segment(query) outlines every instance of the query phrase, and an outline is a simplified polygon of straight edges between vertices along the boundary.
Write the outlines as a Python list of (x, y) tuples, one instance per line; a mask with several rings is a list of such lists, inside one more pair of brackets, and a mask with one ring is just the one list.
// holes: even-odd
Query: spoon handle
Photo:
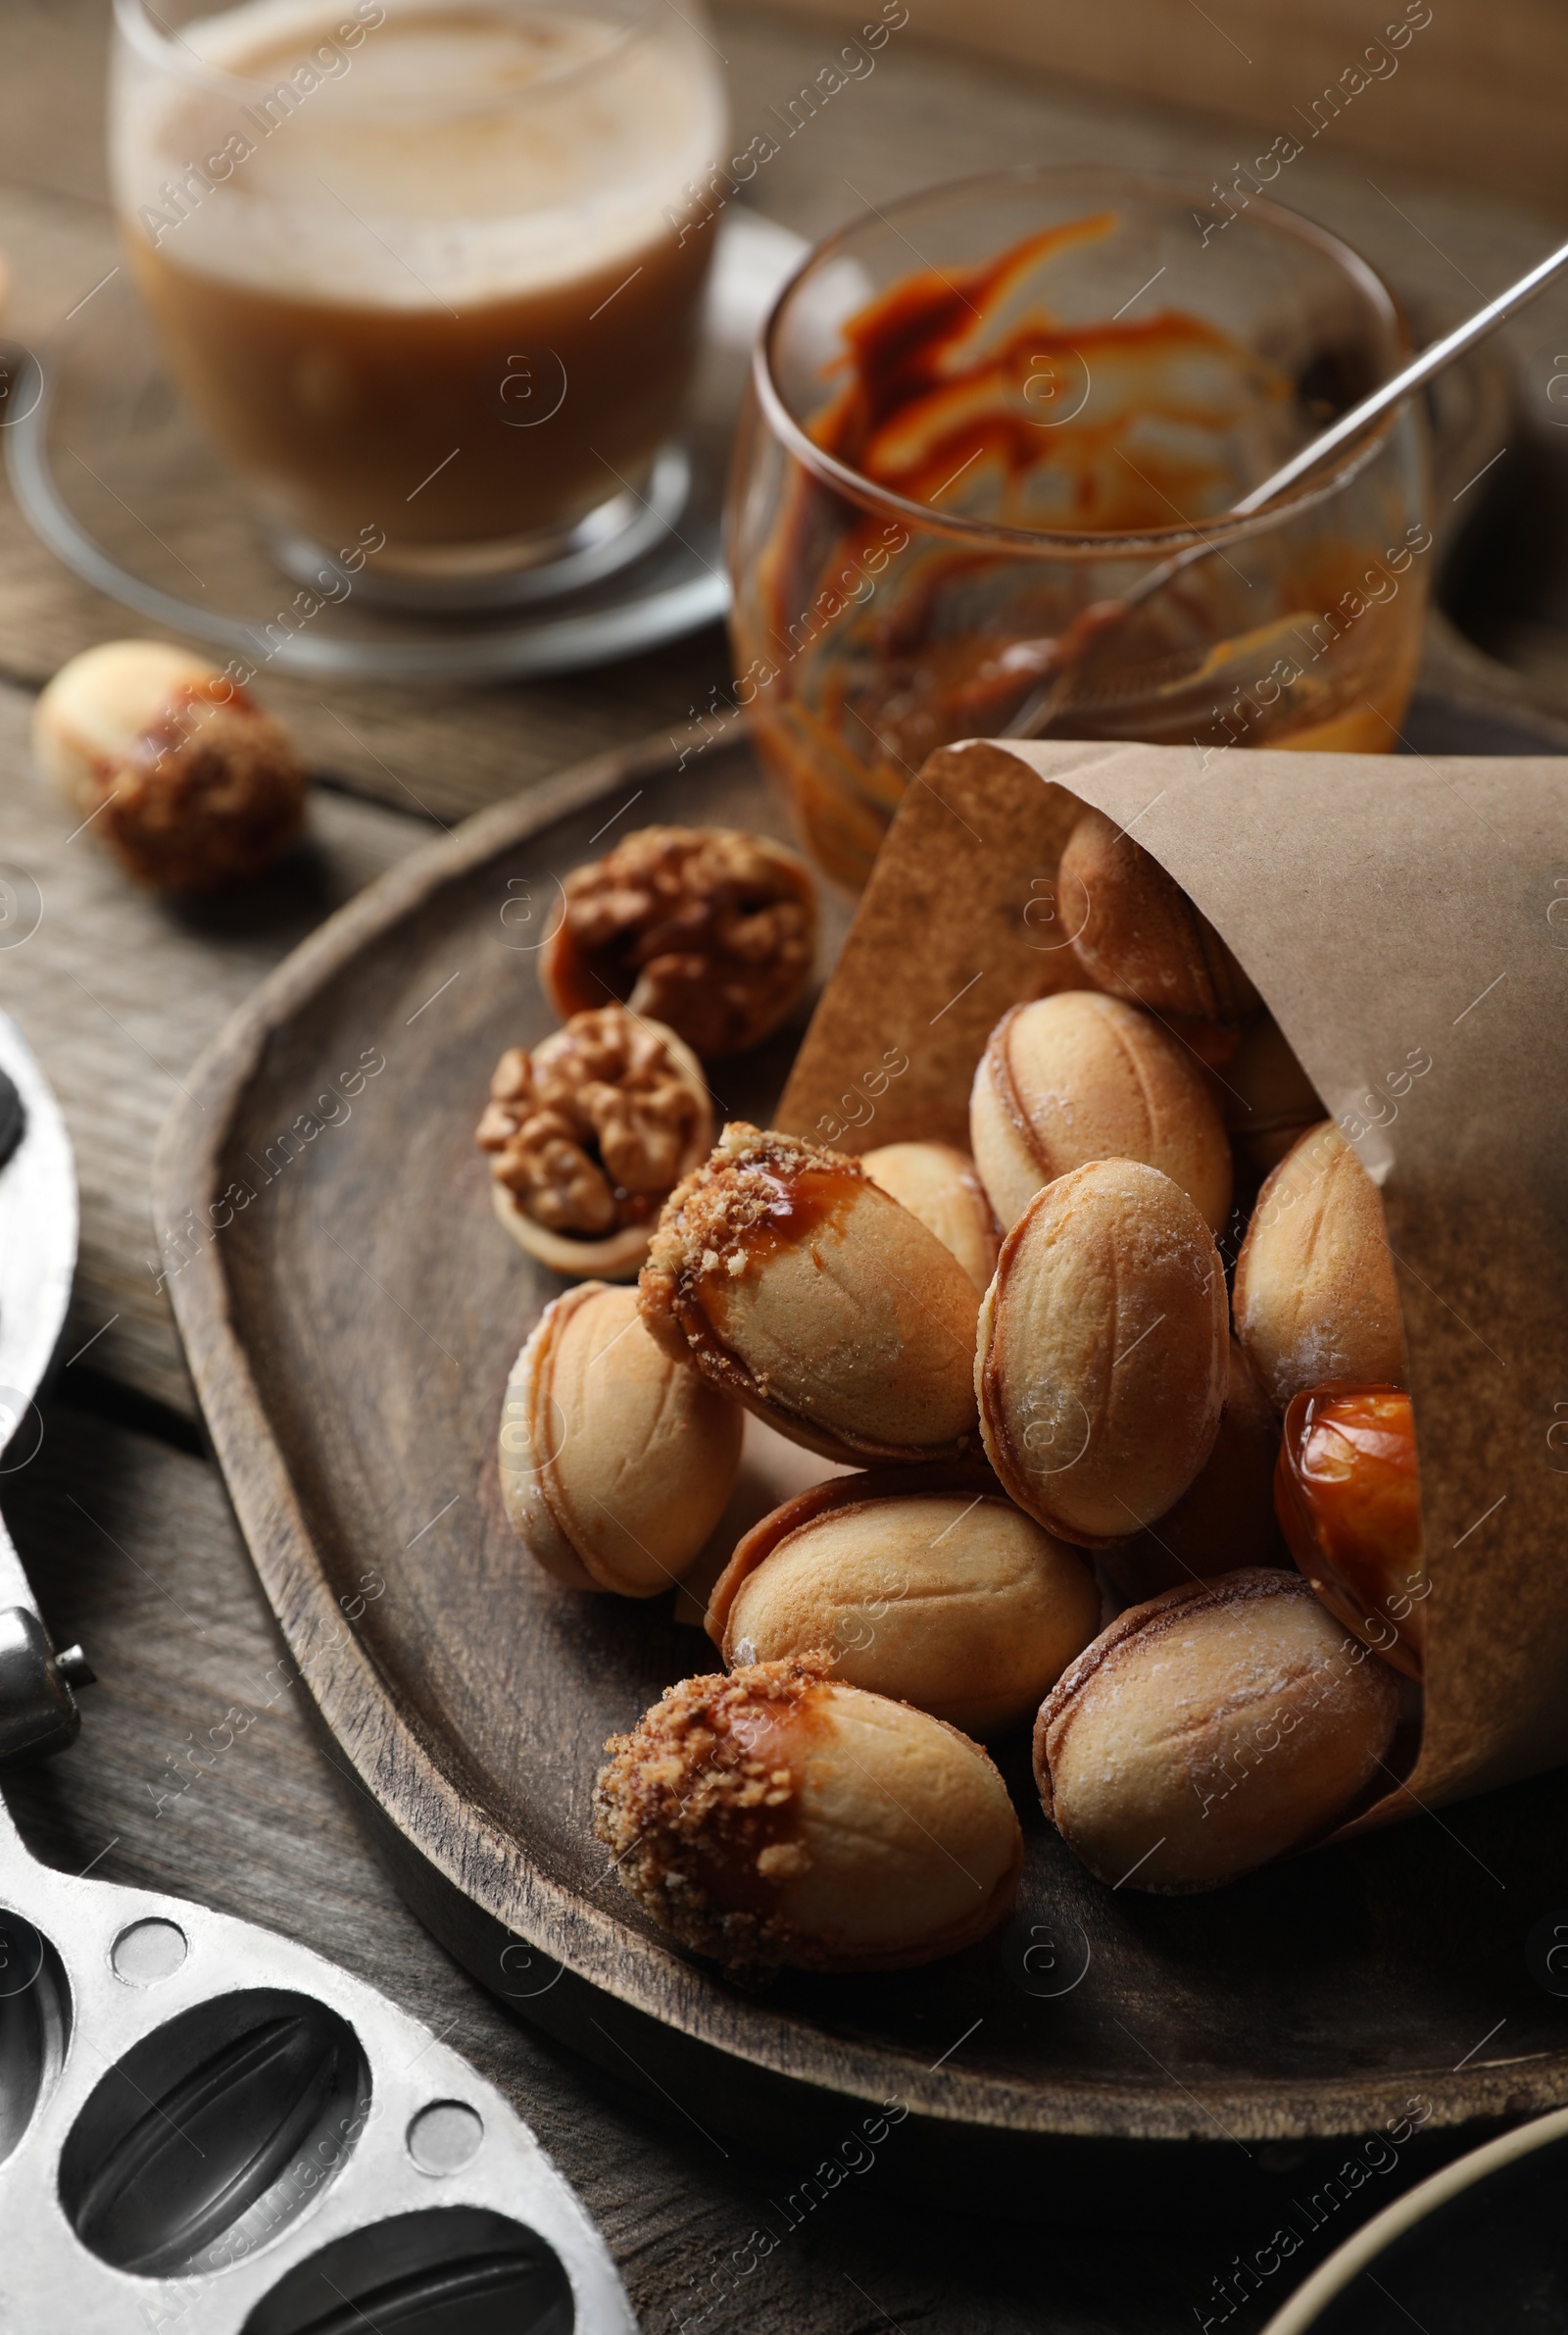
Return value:
[(1478, 312), (1422, 351), (1398, 373), (1387, 381), (1313, 439), (1231, 508), (1226, 517), (1252, 516), (1332, 454), (1358, 436), (1369, 424), (1430, 380), (1522, 307), (1568, 265), (1567, 242)]
[[(1211, 523), (1252, 516), (1435, 376), (1531, 300), (1568, 265), (1567, 242), (1458, 326), (1424, 349), (1401, 371), (1340, 418)], [(1199, 538), (1146, 572), (1115, 606), (1115, 618), (1106, 609), (1081, 640), (1064, 635), (1054, 667), (1002, 731), (1004, 736), (1027, 738), (1041, 735), (1066, 708), (1086, 647), (1111, 630), (1188, 567), (1208, 556), (1215, 547), (1211, 538), (1199, 530)]]

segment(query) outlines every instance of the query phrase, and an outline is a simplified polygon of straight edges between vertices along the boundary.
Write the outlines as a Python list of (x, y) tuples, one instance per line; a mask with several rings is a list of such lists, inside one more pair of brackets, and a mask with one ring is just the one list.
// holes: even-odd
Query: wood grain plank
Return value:
[[(1249, 157), (1261, 152), (1267, 179), (1271, 139), (1286, 133), (1298, 144), (1325, 134), (1379, 163), (1449, 171), (1467, 184), (1568, 208), (1568, 170), (1557, 96), (1568, 62), (1568, 25), (1554, 0), (1498, 0), (1495, 6), (1416, 11), (1416, 25), (1397, 5), (1381, 16), (1354, 0), (1321, 0), (1310, 10), (1282, 10), (1270, 0), (1232, 0), (1216, 14), (1171, 7), (1163, 0), (1105, 0), (1089, 12), (1066, 0), (910, 0), (911, 19), (925, 35), (1073, 76), (1118, 93), (1222, 112), (1263, 135), (1231, 134)], [(856, 0), (785, 0), (801, 12), (853, 34), (868, 12)], [(1390, 18), (1399, 29), (1397, 46), (1375, 47)]]
[(0, 8), (0, 174), (6, 180), (101, 204), (107, 198), (103, 126), (110, 0), (4, 0)]

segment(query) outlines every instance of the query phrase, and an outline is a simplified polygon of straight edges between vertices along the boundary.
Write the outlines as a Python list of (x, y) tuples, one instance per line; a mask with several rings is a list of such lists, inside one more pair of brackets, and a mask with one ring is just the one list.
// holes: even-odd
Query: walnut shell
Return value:
[(1227, 1390), (1219, 1428), (1210, 1454), (1185, 1493), (1162, 1516), (1130, 1539), (1102, 1553), (1102, 1566), (1120, 1596), (1130, 1601), (1145, 1601), (1168, 1589), (1255, 1565), (1285, 1566), (1289, 1557), (1275, 1513), (1274, 1472), (1281, 1446), (1281, 1418), (1256, 1381), (1236, 1339), (1229, 1341)]
[(972, 1944), (1005, 1917), (1023, 1860), (1021, 1832), (1003, 1779), (982, 1748), (921, 1711), (828, 1679), (828, 1658), (817, 1655), (687, 1680), (669, 1689), (630, 1735), (612, 1738), (596, 1789), (595, 1829), (622, 1884), (662, 1928), (734, 1972), (760, 1975), (784, 1963), (827, 1972), (887, 1970), (924, 1963)]
[(640, 1322), (635, 1291), (586, 1281), (549, 1304), (510, 1373), (499, 1442), (501, 1486), (508, 1518), (543, 1568), (569, 1587), (648, 1598), (673, 1586), (701, 1551), (725, 1508), (739, 1466), (743, 1420), (738, 1408), (655, 1347)]
[(652, 1231), (647, 1223), (623, 1226), (598, 1240), (556, 1232), (535, 1222), (507, 1188), (492, 1181), (491, 1198), (496, 1217), (517, 1245), (553, 1273), (570, 1280), (584, 1273), (609, 1282), (629, 1282), (639, 1271), (647, 1256)]
[(539, 959), (542, 985), (562, 1018), (613, 999), (671, 1027), (706, 1060), (726, 1056), (755, 1046), (784, 1019), (810, 979), (815, 950), (816, 905), (813, 881), (800, 855), (769, 838), (731, 829), (659, 826), (631, 832), (604, 858), (573, 870), (564, 882), (564, 915)]
[(255, 877), (270, 867), (297, 837), (305, 821), (306, 770), (285, 729), (233, 681), (190, 651), (152, 641), (124, 640), (100, 645), (68, 661), (40, 694), (32, 721), (37, 762), (82, 820), (137, 882), (173, 892), (201, 891)]
[(970, 1106), (971, 1140), (976, 1164), (1000, 1222), (1010, 1230), (1036, 1193), (1059, 1175), (1095, 1160), (1123, 1157), (1158, 1168), (1180, 1185), (1216, 1234), (1225, 1225), (1232, 1186), (1232, 1158), (1224, 1127), (1200, 1065), (1149, 1016), (1119, 999), (1072, 990), (1010, 1009), (994, 1029), (974, 1077)]
[(534, 1049), (510, 1048), (497, 1065), (475, 1139), (490, 1160), (492, 1201), (499, 1219), (519, 1245), (553, 1272), (628, 1279), (644, 1263), (658, 1212), (669, 1190), (699, 1163), (712, 1139), (711, 1108), (700, 1063), (674, 1032), (615, 1005), (580, 1014)]
[(868, 1178), (858, 1160), (738, 1121), (726, 1126), (710, 1159), (669, 1196), (639, 1284), (643, 1317), (656, 1340), (796, 1442), (834, 1460), (855, 1464), (950, 1460), (968, 1456), (976, 1442), (973, 1356), (978, 1295), (966, 1273), (936, 1236)]
[(1399, 1702), (1395, 1676), (1328, 1613), (1298, 1573), (1250, 1567), (1204, 1585), (1175, 1590), (1121, 1615), (1063, 1675), (1040, 1711), (1034, 1737), (1035, 1774), (1045, 1812), (1079, 1858), (1102, 1881), (1164, 1894), (1212, 1889), (1327, 1831), (1376, 1777), (1392, 1744)]
[(1081, 1546), (1102, 1547), (1161, 1516), (1191, 1484), (1215, 1442), (1227, 1385), (1229, 1339), (1223, 1268), (1212, 1239), (1193, 1204), (1166, 1175), (1140, 1163), (1109, 1159), (1076, 1169), (1040, 1192), (1004, 1243), (996, 1277), (982, 1304), (975, 1379), (985, 1450), (1007, 1495), (1051, 1531)]
[(874, 1182), (917, 1217), (956, 1256), (979, 1290), (987, 1288), (994, 1271), (1001, 1238), (990, 1204), (971, 1158), (954, 1147), (937, 1142), (909, 1141), (877, 1148), (861, 1155), (861, 1166)]
[(1085, 970), (1103, 990), (1152, 1009), (1208, 1021), (1239, 1023), (1258, 1006), (1257, 992), (1226, 943), (1157, 860), (1101, 812), (1090, 809), (1074, 826), (1059, 862), (1057, 889), (1064, 928), (1073, 934), (1072, 950)]
[(1233, 1300), (1236, 1330), (1254, 1373), (1282, 1412), (1297, 1393), (1338, 1382), (1404, 1387), (1407, 1374), (1399, 1301), (1379, 1192), (1337, 1126), (1326, 1120), (1300, 1137), (1263, 1185), (1236, 1264)]
[(984, 1470), (932, 1470), (915, 1486), (908, 1471), (844, 1476), (811, 1488), (774, 1511), (744, 1537), (712, 1592), (707, 1630), (731, 1666), (825, 1649), (835, 1654), (838, 1680), (909, 1703), (974, 1735), (989, 1734), (1031, 1718), (1044, 1693), (1100, 1627), (1101, 1596), (1084, 1559), (1006, 1502)]

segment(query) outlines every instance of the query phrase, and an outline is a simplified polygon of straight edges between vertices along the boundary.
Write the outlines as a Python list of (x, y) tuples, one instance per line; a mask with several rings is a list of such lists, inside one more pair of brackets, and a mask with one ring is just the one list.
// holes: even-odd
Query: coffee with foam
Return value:
[(294, 523), (322, 538), (370, 523), (399, 545), (451, 547), (564, 527), (643, 475), (672, 425), (694, 354), (697, 310), (710, 238), (681, 235), (687, 182), (702, 174), (725, 134), (713, 59), (693, 25), (655, 0), (629, 17), (541, 7), (351, 1), (341, 15), (305, 0), (253, 0), (164, 37), (123, 38), (117, 62), (113, 147), (116, 195), (132, 269), (178, 380), (216, 439)]

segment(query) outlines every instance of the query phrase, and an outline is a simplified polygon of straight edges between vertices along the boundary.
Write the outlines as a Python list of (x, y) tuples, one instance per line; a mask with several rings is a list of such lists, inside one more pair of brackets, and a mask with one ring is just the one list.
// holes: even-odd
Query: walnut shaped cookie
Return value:
[(287, 730), (233, 680), (188, 650), (150, 640), (105, 642), (68, 661), (44, 689), (35, 708), (32, 732), (35, 759), (79, 819), (138, 884), (172, 894), (204, 893), (260, 876), (297, 840), (306, 817), (307, 772)]
[(616, 1000), (664, 1024), (705, 1060), (733, 1055), (757, 1044), (783, 1021), (810, 979), (816, 939), (816, 905), (812, 878), (799, 855), (768, 838), (729, 829), (658, 826), (632, 832), (607, 857), (579, 868), (564, 880), (564, 915), (539, 960), (544, 991), (564, 1018)]
[(521, 1247), (552, 1270), (571, 1277), (627, 1278), (640, 1268), (665, 1197), (704, 1158), (712, 1140), (711, 1109), (700, 1064), (675, 1032), (615, 1004), (574, 1016), (535, 1049), (510, 1048), (497, 1066), (475, 1140), (489, 1158), (496, 1214)]

